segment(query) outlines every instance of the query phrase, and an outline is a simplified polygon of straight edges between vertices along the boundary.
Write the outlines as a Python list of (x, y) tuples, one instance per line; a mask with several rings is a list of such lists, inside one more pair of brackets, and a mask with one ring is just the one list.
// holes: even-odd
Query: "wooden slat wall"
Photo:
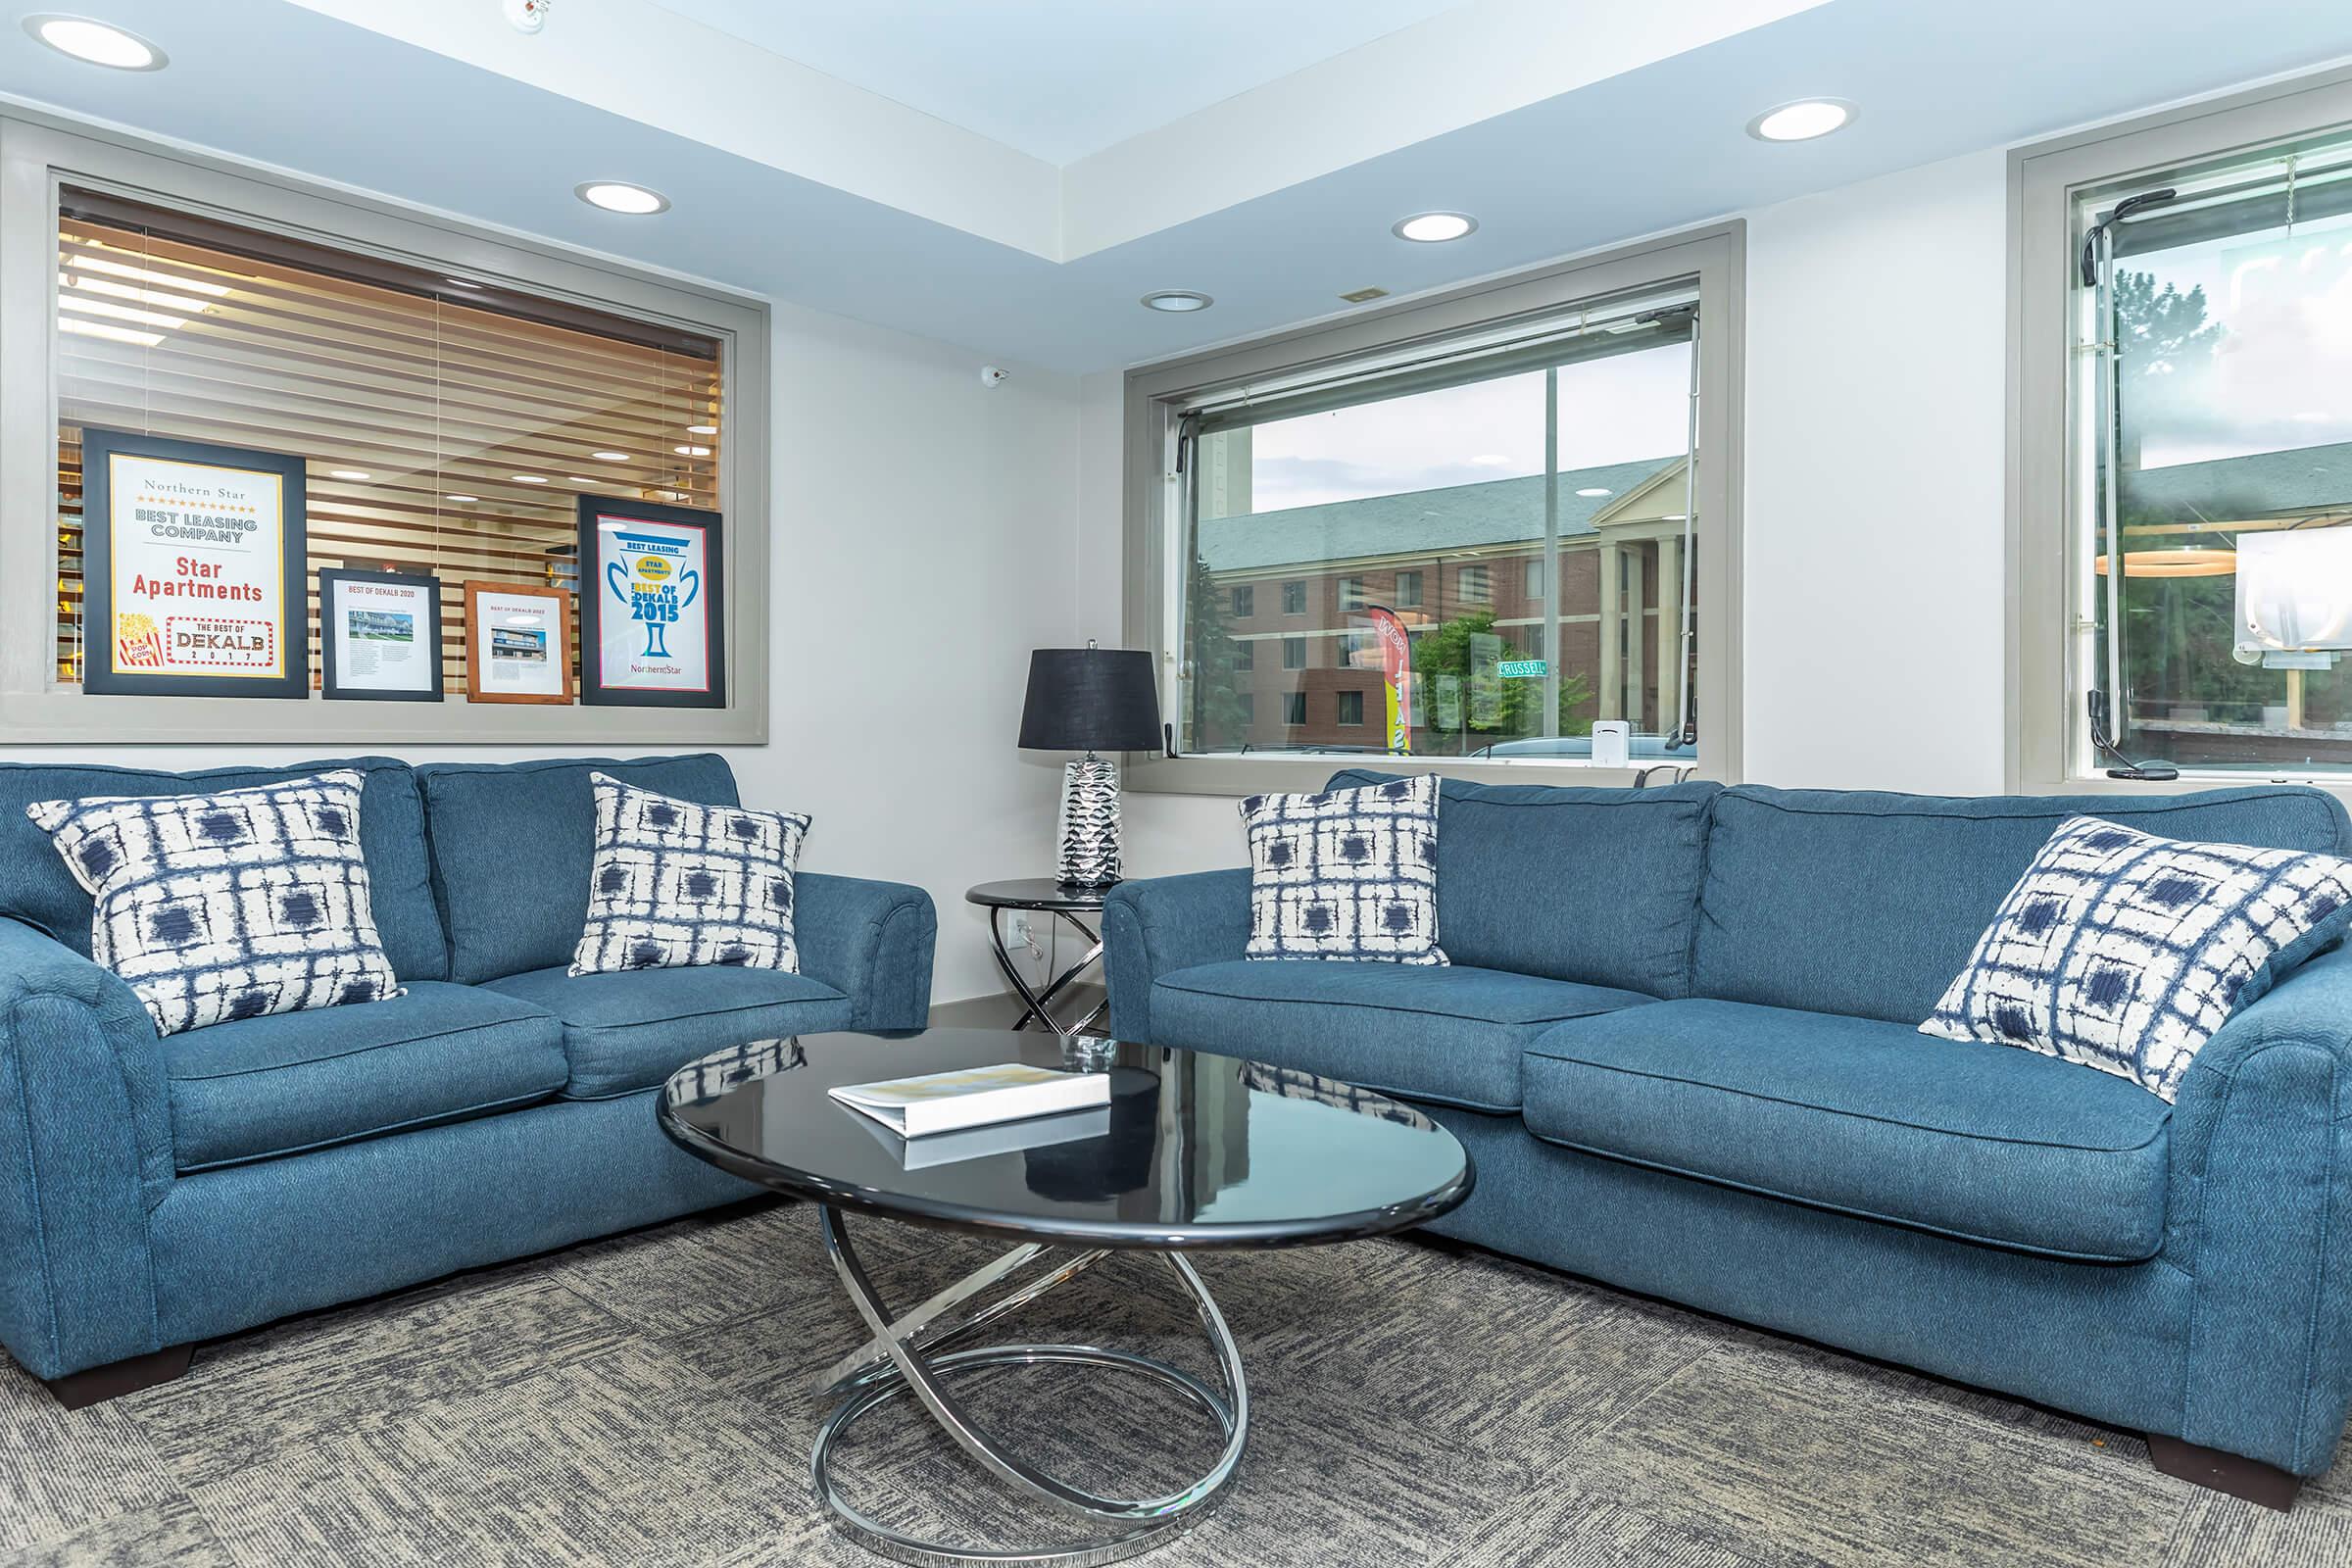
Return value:
[[(307, 461), (312, 680), (318, 682), (316, 569), (342, 565), (432, 571), (443, 580), (444, 672), (452, 695), (465, 689), (462, 581), (474, 577), (576, 586), (574, 498), (582, 491), (716, 509), (721, 436), (688, 428), (724, 425), (718, 343), (703, 356), (519, 318), (467, 300), (461, 289), (416, 293), (335, 277), (146, 231), (68, 216), (60, 221), (60, 317), (161, 337), (151, 346), (61, 330), (58, 336), (59, 471), (58, 679), (76, 683), (81, 670), (81, 427), (91, 425), (299, 455)], [(76, 299), (178, 319), (178, 326), (70, 308)], [(625, 453), (627, 462), (598, 461), (596, 451)], [(336, 479), (335, 469), (366, 472), (367, 479)]]

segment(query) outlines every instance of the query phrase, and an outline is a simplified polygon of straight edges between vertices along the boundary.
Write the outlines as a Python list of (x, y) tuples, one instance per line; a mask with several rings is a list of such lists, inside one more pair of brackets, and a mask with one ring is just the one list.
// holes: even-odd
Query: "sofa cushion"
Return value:
[(1558, 1024), (1527, 1053), (1525, 1123), (1539, 1137), (1570, 1148), (1862, 1216), (2070, 1258), (2137, 1261), (2158, 1251), (2164, 1229), (2171, 1106), (2132, 1082), (2005, 1046), (1935, 1039), (1901, 1024), (1707, 1000), (1686, 1000)]
[(1953, 798), (1740, 787), (1724, 790), (1715, 802), (1694, 955), (1694, 996), (1917, 1024), (1926, 1019), (2051, 832), (2074, 814), (2094, 815), (2166, 837), (2352, 855), (2352, 819), (2334, 797), (2306, 787), (2263, 786), (2163, 796)]
[(368, 871), (371, 906), (382, 944), (399, 979), (446, 979), (449, 956), (430, 882), (423, 814), (416, 776), (407, 763), (384, 757), (260, 767), (228, 767), (187, 772), (84, 764), (0, 763), (0, 914), (29, 923), (85, 957), (91, 954), (92, 898), (74, 879), (43, 832), (26, 817), (25, 807), (35, 801), (221, 793), (348, 769), (362, 774), (360, 844)]
[(314, 1011), (259, 1016), (164, 1037), (160, 1045), (169, 1080), (176, 1167), (183, 1172), (294, 1152), (376, 1134), (480, 1114), (551, 1097), (563, 1087), (567, 1069), (557, 1020), (525, 1003), (483, 990), (437, 982), (416, 982), (397, 999)]
[(1521, 1104), (1521, 1055), (1527, 1045), (1559, 1020), (1650, 1004), (1653, 999), (1632, 992), (1470, 966), (1421, 967), (1383, 961), (1306, 960), (1230, 960), (1174, 971), (1156, 980), (1150, 1003), (1155, 1044), (1203, 1050), (1310, 1072), (1387, 1093), (1480, 1110), (1510, 1112)]
[(1438, 779), (1426, 775), (1318, 792), (1251, 795), (1240, 803), (1251, 865), (1250, 931), (1244, 956), (1253, 959), (1364, 959), (1418, 965), (1445, 965), (1448, 960), (1439, 942), (1435, 897), (1435, 847), (1438, 834)]
[(563, 1049), (570, 1064), (565, 1099), (597, 1099), (658, 1086), (682, 1064), (711, 1052), (767, 1038), (849, 1028), (854, 1004), (843, 993), (808, 976), (781, 971), (729, 966), (657, 969), (572, 976), (564, 965), (490, 981), (485, 988), (544, 1009), (562, 1021)]
[(449, 937), (449, 978), (469, 984), (569, 962), (582, 934), (594, 857), (595, 815), (590, 774), (601, 771), (631, 785), (706, 805), (738, 805), (735, 782), (725, 760), (711, 753), (626, 760), (568, 759), (506, 764), (430, 762), (416, 769), (431, 842), (432, 885)]
[[(1701, 782), (1645, 790), (1482, 784), (1447, 778), (1441, 785), (1437, 878), (1439, 944), (1457, 964), (1639, 991), (1657, 998), (1689, 995), (1690, 951), (1706, 853), (1708, 808), (1721, 787)], [(1379, 771), (1351, 769), (1334, 775), (1331, 788), (1350, 787), (1396, 777)]]

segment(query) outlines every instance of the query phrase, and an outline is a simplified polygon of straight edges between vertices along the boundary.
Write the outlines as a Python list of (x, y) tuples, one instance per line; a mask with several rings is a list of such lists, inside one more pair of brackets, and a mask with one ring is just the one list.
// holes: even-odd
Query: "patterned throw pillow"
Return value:
[(2075, 817), (2053, 832), (1921, 1031), (1947, 1038), (2016, 1045), (2132, 1079), (2171, 1102), (2196, 1054), (2236, 1008), (2260, 997), (2279, 975), (2340, 938), (2352, 920), (2352, 860), (2318, 854), (2170, 840), (2091, 817)]
[(795, 863), (810, 820), (808, 815), (762, 812), (678, 801), (593, 773), (598, 832), (586, 921), (569, 972), (574, 975), (661, 967), (737, 965), (799, 972), (793, 921)]
[(1372, 959), (1432, 966), (1449, 961), (1438, 946), (1434, 870), (1440, 781), (1432, 774), (1319, 794), (1255, 795), (1241, 802), (1251, 860), (1251, 928), (1245, 957)]
[(31, 803), (25, 811), (51, 838), (76, 880), (93, 897), (92, 956), (131, 985), (164, 1035), (255, 1016), (388, 999), (402, 995), (371, 915), (368, 879), (359, 838), (362, 775), (348, 770), (213, 795), (90, 799)]

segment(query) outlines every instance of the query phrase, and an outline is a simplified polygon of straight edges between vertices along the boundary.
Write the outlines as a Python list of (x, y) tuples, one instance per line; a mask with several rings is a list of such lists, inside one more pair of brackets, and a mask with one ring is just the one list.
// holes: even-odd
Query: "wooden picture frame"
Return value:
[[(727, 706), (724, 552), (725, 518), (720, 512), (585, 494), (576, 498), (581, 703), (590, 706), (722, 708)], [(677, 621), (639, 620), (632, 608), (642, 598), (661, 604), (658, 593), (666, 593)], [(650, 662), (681, 664), (673, 685), (618, 663)], [(608, 633), (622, 652), (618, 662), (608, 662)]]
[[(322, 568), (317, 573), (319, 599), (321, 696), (324, 700), (441, 702), (446, 694), (443, 662), (443, 625), (440, 578), (429, 574), (349, 568)], [(373, 585), (410, 592), (423, 609), (424, 634), (417, 639), (428, 662), (429, 684), (414, 688), (396, 688), (348, 683), (363, 676), (345, 669), (338, 652), (338, 588), (345, 584)]]
[[(307, 586), (306, 464), (301, 457), (86, 426), (82, 432), (83, 662), (81, 688), (85, 694), (308, 699), (310, 690)], [(133, 549), (117, 549), (118, 506), (138, 504), (116, 491), (118, 460), (182, 466), (187, 478), (162, 483), (148, 512), (162, 515), (131, 518), (159, 531)], [(218, 637), (222, 667), (240, 662), (238, 649), (260, 635), (273, 642), (271, 670), (245, 674), (205, 674), (170, 669), (174, 621), (201, 623), (180, 629), (200, 639)], [(268, 509), (274, 499), (278, 594), (255, 600), (220, 590), (252, 587), (250, 564), (269, 554), (245, 551), (220, 535)], [(172, 576), (161, 594), (142, 594), (127, 607), (117, 604), (118, 568), (131, 569), (136, 583), (150, 566)], [(236, 490), (235, 476), (267, 478), (270, 489)], [(118, 624), (119, 611), (139, 627), (134, 633)], [(220, 471), (228, 482), (204, 480), (205, 470)], [(274, 615), (274, 623), (254, 617), (258, 610)]]
[[(572, 596), (568, 591), (539, 583), (516, 583), (468, 579), (463, 583), (467, 702), (570, 706), (574, 702)], [(551, 643), (529, 662), (546, 661), (551, 690), (485, 690), (484, 652), (487, 635), (505, 628), (522, 632), (545, 630)], [(525, 600), (548, 601), (541, 627), (502, 628), (485, 620), (498, 614), (497, 600)], [(498, 679), (497, 663), (513, 662), (491, 658), (489, 680)], [(552, 689), (559, 678), (561, 689)]]

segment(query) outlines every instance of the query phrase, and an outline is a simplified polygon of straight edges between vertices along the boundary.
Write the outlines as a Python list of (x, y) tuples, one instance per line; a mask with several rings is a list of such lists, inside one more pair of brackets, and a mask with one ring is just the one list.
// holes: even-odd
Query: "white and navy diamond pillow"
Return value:
[(76, 880), (93, 897), (92, 956), (129, 984), (165, 1035), (230, 1020), (398, 997), (402, 994), (371, 916), (368, 878), (359, 839), (362, 775), (338, 770), (312, 778), (202, 796), (105, 798), (31, 803), (26, 813), (47, 832)]
[(600, 773), (592, 774), (598, 824), (586, 921), (569, 972), (574, 975), (661, 967), (734, 965), (799, 972), (794, 930), (794, 868), (810, 817), (691, 803), (646, 791)]
[(2057, 829), (2004, 902), (1965, 966), (1921, 1030), (1941, 1037), (2015, 1045), (2129, 1078), (2172, 1102), (2195, 1055), (2236, 1008), (2253, 1001), (2293, 965), (2341, 938), (2352, 919), (2352, 860), (2318, 854), (2170, 840), (2091, 817), (2075, 817)]
[(1242, 801), (1251, 864), (1251, 928), (1244, 956), (1249, 959), (1298, 958), (1370, 959), (1430, 966), (1448, 962), (1438, 945), (1435, 865), (1440, 780), (1427, 776), (1315, 794), (1269, 794)]

